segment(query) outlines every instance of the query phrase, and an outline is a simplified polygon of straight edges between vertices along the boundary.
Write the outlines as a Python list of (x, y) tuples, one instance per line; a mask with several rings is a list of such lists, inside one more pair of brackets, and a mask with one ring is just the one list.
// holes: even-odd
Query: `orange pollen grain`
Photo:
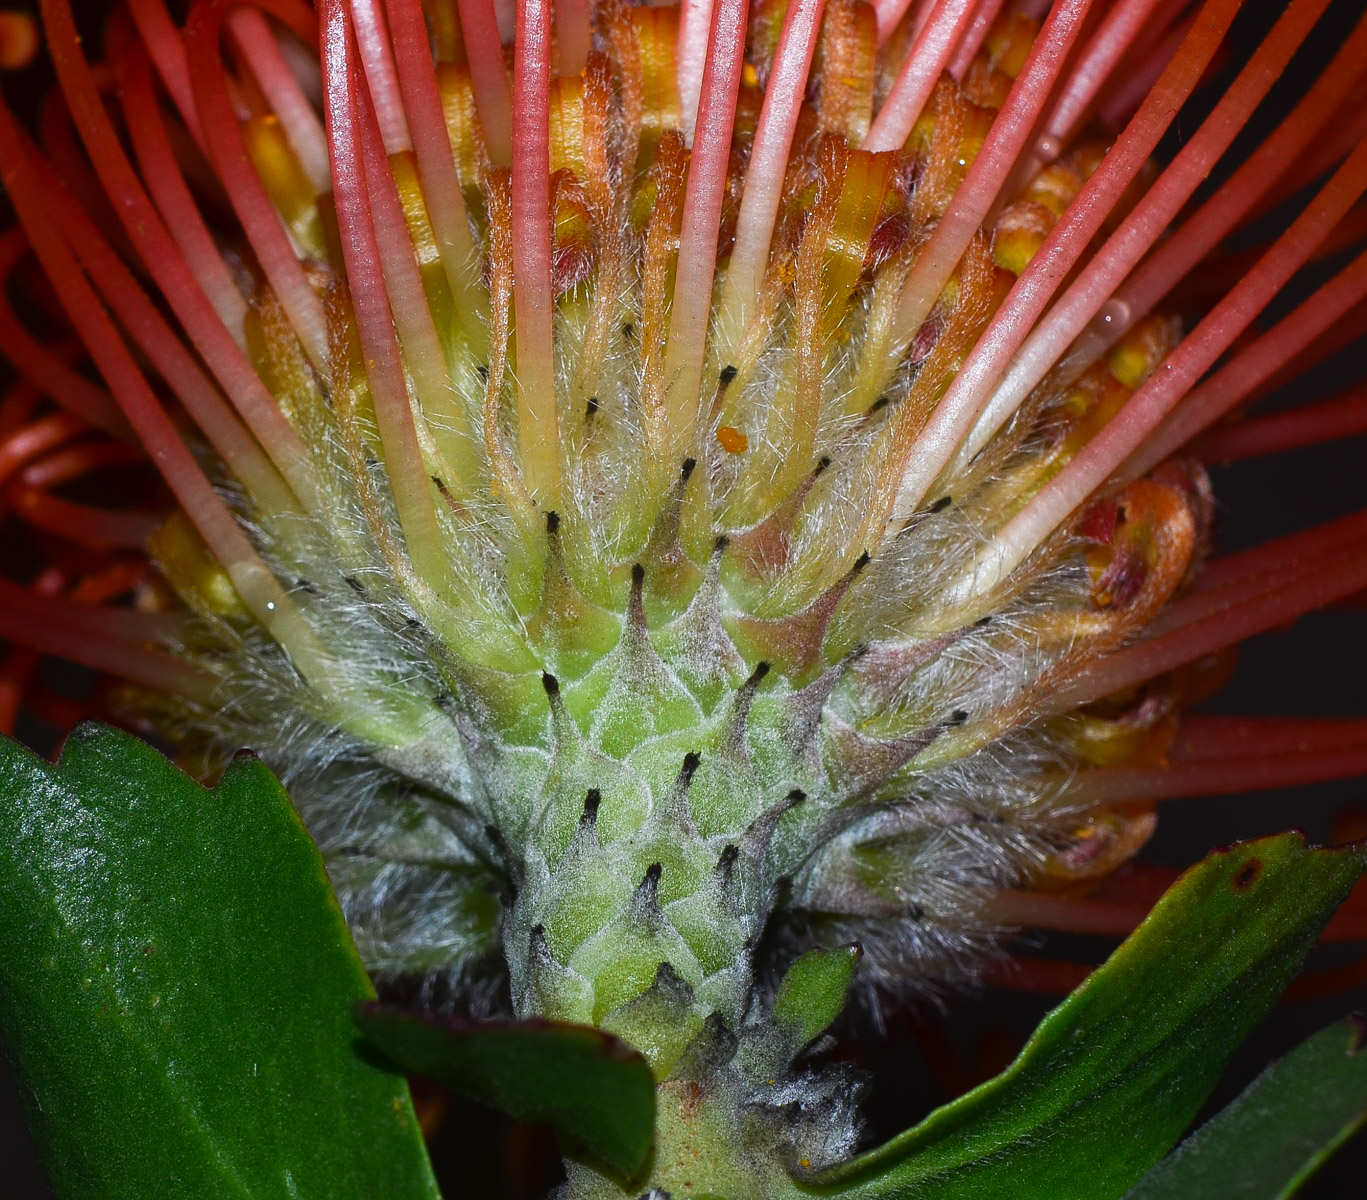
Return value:
[(749, 441), (747, 435), (731, 426), (722, 426), (717, 431), (716, 437), (718, 442), (725, 451), (732, 454), (744, 453), (748, 449)]

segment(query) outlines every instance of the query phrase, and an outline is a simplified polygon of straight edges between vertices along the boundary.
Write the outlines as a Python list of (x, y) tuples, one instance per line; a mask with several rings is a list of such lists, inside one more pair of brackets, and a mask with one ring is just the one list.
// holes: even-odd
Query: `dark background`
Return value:
[[(854, 1054), (880, 1064), (869, 1109), (873, 1137), (891, 1135), (946, 1098), (918, 1045), (927, 1028), (965, 1064), (1000, 1061), (1015, 1051), (1054, 1000), (991, 990), (956, 999), (943, 1014), (932, 1008), (891, 1017), (885, 1036), (855, 1018), (843, 1020), (843, 1033)], [(1204, 708), (1232, 714), (1367, 715), (1367, 620), (1359, 607), (1312, 614), (1289, 630), (1257, 638), (1242, 649), (1238, 669), (1225, 691)], [(1222, 551), (1241, 549), (1367, 505), (1367, 467), (1362, 438), (1212, 471), (1220, 509), (1218, 541)], [(1367, 808), (1367, 787), (1352, 780), (1304, 788), (1166, 803), (1157, 833), (1141, 857), (1176, 867), (1187, 866), (1215, 845), (1299, 826), (1314, 841), (1328, 841), (1333, 817), (1347, 808)], [(432, 1145), (434, 1160), (450, 1195), (536, 1197), (555, 1176), (553, 1148), (539, 1132), (510, 1125), (477, 1106), (455, 1103)], [(1354, 1008), (1367, 1008), (1367, 988), (1306, 1003), (1280, 1005), (1237, 1056), (1208, 1109), (1225, 1104), (1271, 1059)], [(1337, 0), (1258, 115), (1244, 146), (1273, 123), (1335, 51), (1363, 9), (1363, 0)], [(0, 1195), (15, 1200), (43, 1200), (48, 1196), (7, 1077), (0, 1071)], [(1367, 346), (1358, 342), (1259, 407), (1315, 398), (1362, 376)], [(1310, 1200), (1358, 1195), (1367, 1173), (1367, 1137), (1358, 1136), (1300, 1194)], [(1218, 74), (1226, 80), (1283, 7), (1272, 0), (1248, 0), (1233, 34), (1236, 51)], [(1057, 936), (1034, 943), (1044, 955), (1099, 961), (1114, 945), (1114, 940)], [(1212, 88), (1185, 109), (1159, 152), (1168, 158), (1200, 120)], [(44, 81), (41, 68), (6, 79), (5, 90), (17, 106), (29, 110)], [(1263, 222), (1262, 233), (1274, 235), (1288, 219), (1282, 210)], [(1317, 950), (1315, 962), (1342, 961), (1343, 947)], [(77, 1), (78, 12), (94, 12), (105, 5)], [(1293, 304), (1294, 294), (1280, 301), (1273, 320)], [(29, 730), (34, 740), (51, 740), (51, 731)]]

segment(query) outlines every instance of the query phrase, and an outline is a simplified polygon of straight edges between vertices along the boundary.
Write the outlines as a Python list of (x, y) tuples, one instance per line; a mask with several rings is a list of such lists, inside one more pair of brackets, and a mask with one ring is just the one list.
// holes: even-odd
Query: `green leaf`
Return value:
[(318, 855), (279, 784), (256, 758), (239, 755), (212, 792), (201, 788), (150, 747), (107, 727), (87, 723), (72, 733), (56, 768), (0, 738), (0, 1024), (56, 1195), (87, 1200), (333, 1198), (416, 1200), (438, 1196), (403, 1079), (357, 1055), (352, 1006), (374, 995), (353, 948)]
[(1126, 1200), (1278, 1200), (1293, 1196), (1316, 1169), (1367, 1120), (1367, 1055), (1362, 1048), (1367, 1031), (1361, 1018), (1353, 1017), (1322, 1030), (1263, 1072), (1236, 1100), (1188, 1138), (1126, 1196)]
[(362, 1031), (386, 1056), (402, 1068), (488, 1104), (520, 1120), (550, 1125), (628, 1180), (645, 1164), (652, 1142), (654, 1125), (654, 1079), (646, 1058), (616, 1038), (593, 1027), (537, 1021), (476, 1023), (431, 1021), (383, 1005), (367, 1005), (355, 1017)]
[(776, 996), (772, 1014), (774, 1023), (788, 1032), (798, 1047), (807, 1045), (831, 1024), (843, 1008), (850, 983), (863, 951), (857, 942), (830, 950), (818, 948), (807, 951), (794, 962), (785, 975)]
[(932, 1114), (916, 1128), (830, 1172), (798, 1181), (801, 1193), (873, 1200), (1111, 1200), (1122, 1195), (1174, 1144), (1197, 1112), (1232, 1054), (1274, 1002), (1302, 961), (1320, 930), (1367, 864), (1367, 849), (1307, 850), (1300, 835), (1285, 834), (1218, 851), (1180, 877), (1143, 923), (1099, 970), (1044, 1020), (1014, 1064), (1001, 1075)]

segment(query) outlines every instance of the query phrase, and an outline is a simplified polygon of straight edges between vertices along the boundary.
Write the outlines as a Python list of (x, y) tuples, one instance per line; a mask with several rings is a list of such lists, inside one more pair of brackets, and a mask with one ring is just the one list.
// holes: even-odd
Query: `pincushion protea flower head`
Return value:
[[(602, 1025), (646, 1051), (662, 1094), (654, 1187), (763, 1196), (787, 1164), (816, 1169), (847, 1154), (858, 1130), (852, 1079), (793, 1063), (805, 1043), (768, 1013), (754, 957), (761, 933), (779, 931), (786, 950), (859, 942), (865, 988), (885, 996), (970, 978), (1010, 925), (1055, 922), (1145, 842), (1163, 797), (1367, 767), (1361, 726), (1180, 720), (1219, 676), (1223, 648), (1367, 586), (1362, 514), (1210, 565), (1208, 460), (1361, 430), (1360, 394), (1233, 427), (1221, 423), (1266, 384), (1332, 351), (1361, 326), (1367, 258), (1343, 255), (1360, 239), (1367, 156), (1359, 125), (1367, 20), (1264, 141), (1213, 192), (1197, 193), (1329, 4), (1292, 2), (1166, 168), (1151, 164), (1157, 144), (1220, 50), (1239, 0), (1032, 3), (690, 0), (681, 8), (491, 0), (194, 0), (181, 27), (158, 0), (129, 0), (113, 12), (99, 62), (78, 35), (69, 0), (43, 0), (45, 34), (59, 82), (34, 135), (0, 114), (0, 163), (19, 223), (3, 241), (6, 270), (23, 273), (39, 321), (0, 313), (0, 344), (18, 372), (2, 413), (10, 499), (54, 557), (30, 588), (4, 581), (0, 634), (131, 680), (124, 704), (212, 761), (246, 743), (282, 772), (323, 851), (362, 952), (381, 975), (442, 975), (488, 994), (504, 970), (514, 1013)], [(169, 517), (75, 502), (55, 486), (146, 454), (176, 502)], [(1229, 233), (1310, 183), (1278, 236), (1249, 256), (1201, 267)], [(1312, 259), (1337, 268), (1276, 324), (1252, 324)], [(1164, 297), (1201, 269), (1219, 275), (1215, 298), (1184, 325)], [(615, 1184), (580, 1164), (571, 1194), (614, 1194)], [(33, 662), (16, 648), (6, 670), (11, 697)]]

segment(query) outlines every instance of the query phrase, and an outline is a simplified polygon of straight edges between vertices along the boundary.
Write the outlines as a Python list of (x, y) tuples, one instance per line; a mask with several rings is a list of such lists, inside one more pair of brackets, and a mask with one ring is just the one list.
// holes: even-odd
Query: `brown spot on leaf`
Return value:
[(1243, 892), (1253, 885), (1261, 875), (1263, 868), (1263, 861), (1258, 858), (1251, 858), (1244, 864), (1235, 877), (1233, 885), (1236, 891)]

